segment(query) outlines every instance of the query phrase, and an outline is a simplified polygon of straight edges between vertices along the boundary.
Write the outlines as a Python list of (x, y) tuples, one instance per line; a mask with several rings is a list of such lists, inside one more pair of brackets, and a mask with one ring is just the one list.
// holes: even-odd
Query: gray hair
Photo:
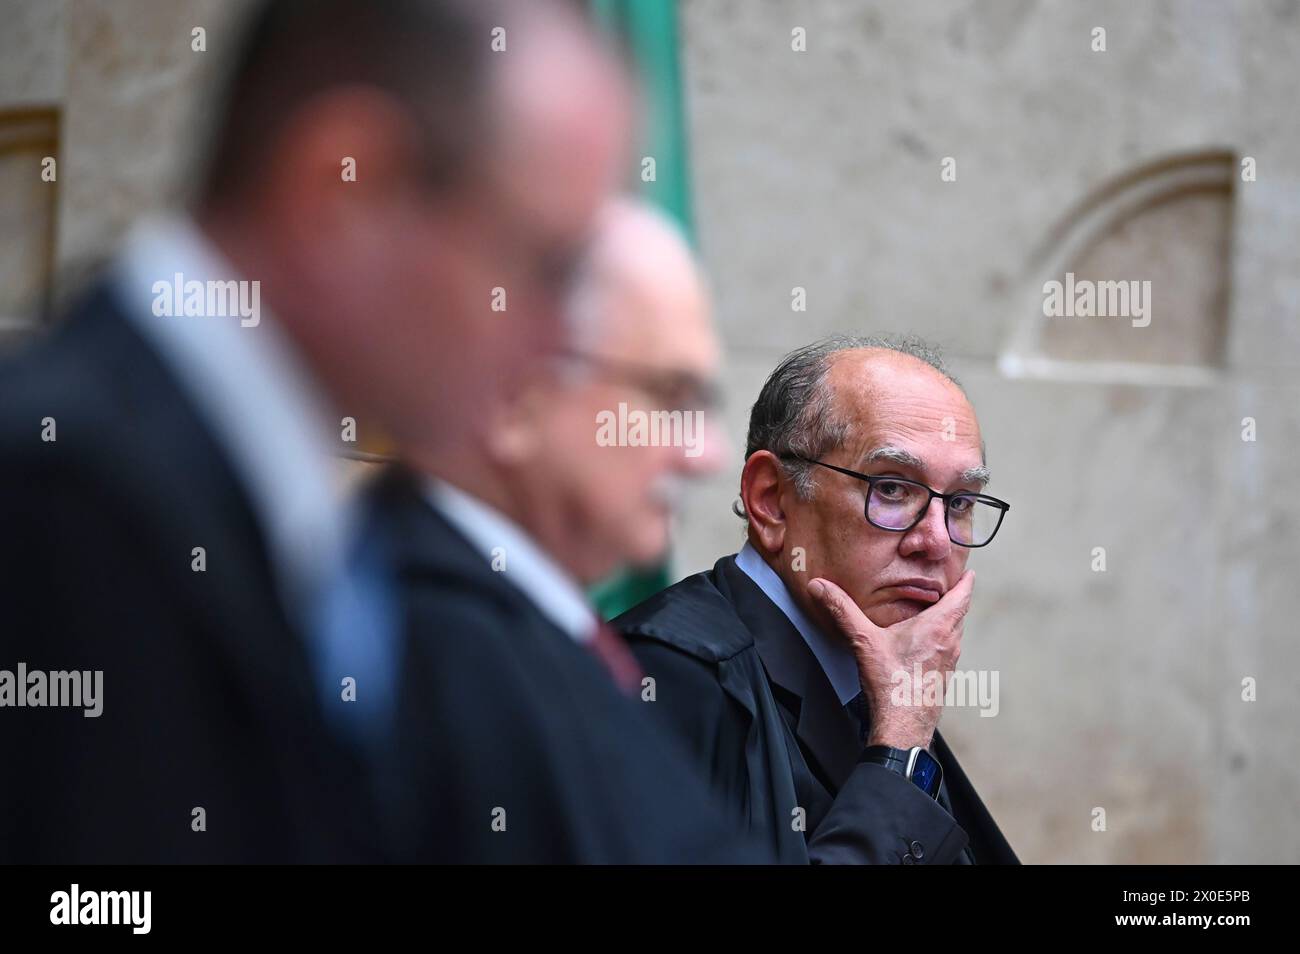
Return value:
[[(882, 349), (910, 356), (935, 369), (960, 389), (960, 383), (948, 369), (938, 348), (913, 335), (881, 335), (864, 336), (832, 335), (797, 349), (786, 355), (767, 379), (751, 411), (744, 460), (763, 449), (776, 456), (800, 499), (811, 499), (814, 483), (811, 465), (788, 455), (817, 459), (846, 442), (850, 436), (850, 424), (841, 415), (826, 380), (832, 356), (843, 351), (866, 349)], [(738, 500), (732, 509), (739, 517), (745, 517), (743, 502)]]

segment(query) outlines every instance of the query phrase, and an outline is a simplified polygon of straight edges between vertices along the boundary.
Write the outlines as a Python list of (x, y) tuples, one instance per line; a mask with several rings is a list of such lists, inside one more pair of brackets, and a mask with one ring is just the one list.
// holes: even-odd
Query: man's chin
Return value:
[(634, 541), (629, 541), (623, 550), (624, 562), (636, 571), (650, 569), (662, 564), (669, 556), (670, 542), (666, 521), (661, 531), (651, 532)]
[(918, 600), (902, 599), (880, 604), (868, 615), (877, 626), (886, 627), (913, 618), (933, 604)]

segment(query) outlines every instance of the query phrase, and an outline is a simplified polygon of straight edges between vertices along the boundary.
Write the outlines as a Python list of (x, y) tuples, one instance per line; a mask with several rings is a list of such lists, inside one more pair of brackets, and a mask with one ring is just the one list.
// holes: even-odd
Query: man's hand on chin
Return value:
[(917, 746), (928, 748), (942, 713), (943, 693), (904, 693), (902, 704), (895, 702), (893, 690), (901, 678), (910, 681), (919, 669), (925, 679), (940, 678), (944, 686), (959, 660), (964, 619), (969, 608), (975, 577), (974, 570), (967, 570), (958, 581), (941, 599), (912, 616), (884, 628), (874, 624), (837, 584), (818, 577), (808, 583), (808, 593), (815, 605), (822, 607), (853, 648), (858, 664), (860, 680), (869, 704), (871, 732), (864, 744), (908, 749)]

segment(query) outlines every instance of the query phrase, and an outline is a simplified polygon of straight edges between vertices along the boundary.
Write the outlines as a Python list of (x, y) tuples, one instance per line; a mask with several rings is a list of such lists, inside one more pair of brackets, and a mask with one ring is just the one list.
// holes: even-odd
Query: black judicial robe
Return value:
[(396, 747), (386, 790), (400, 810), (389, 822), (404, 861), (442, 863), (724, 863), (772, 860), (725, 815), (677, 742), (648, 721), (635, 702), (621, 693), (596, 657), (555, 625), (510, 581), (509, 561), (500, 573), (424, 498), (414, 477), (394, 468), (375, 489), (394, 522), (408, 627)]
[[(111, 286), (98, 284), (44, 337), (0, 365), (0, 669), (103, 671), (101, 715), (86, 719), (81, 708), (0, 708), (0, 863), (316, 862), (374, 860), (374, 812), (361, 765), (327, 732), (301, 634), (290, 623), (275, 590), (267, 548), (246, 493), (183, 388), (129, 322)], [(192, 548), (206, 548), (206, 571), (192, 571)], [(46, 418), (53, 420), (54, 441), (41, 440)]]
[(789, 619), (735, 563), (734, 557), (725, 557), (709, 571), (683, 579), (614, 620), (656, 688), (656, 699), (642, 708), (682, 740), (732, 811), (786, 863), (1016, 864), (1015, 855), (939, 732), (930, 750), (943, 766), (944, 782), (938, 802), (907, 780), (877, 765), (859, 763), (862, 745), (857, 719), (842, 706), (819, 663)]

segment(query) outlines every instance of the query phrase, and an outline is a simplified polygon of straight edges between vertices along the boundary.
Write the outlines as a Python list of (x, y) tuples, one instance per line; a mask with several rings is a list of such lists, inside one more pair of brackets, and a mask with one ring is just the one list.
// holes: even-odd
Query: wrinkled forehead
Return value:
[(943, 479), (983, 463), (982, 437), (973, 407), (957, 385), (929, 365), (910, 356), (871, 349), (837, 355), (828, 372), (835, 407), (842, 420), (850, 426), (846, 451), (859, 458), (882, 448), (897, 449), (913, 456)]

